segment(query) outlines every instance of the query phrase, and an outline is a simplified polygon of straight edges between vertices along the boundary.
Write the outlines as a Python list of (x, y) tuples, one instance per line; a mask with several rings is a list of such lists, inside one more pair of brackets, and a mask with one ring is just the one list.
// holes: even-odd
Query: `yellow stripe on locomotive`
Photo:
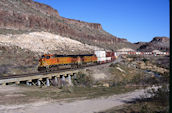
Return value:
[(84, 56), (83, 59), (84, 64), (85, 63), (96, 62), (97, 61), (97, 57), (95, 56)]

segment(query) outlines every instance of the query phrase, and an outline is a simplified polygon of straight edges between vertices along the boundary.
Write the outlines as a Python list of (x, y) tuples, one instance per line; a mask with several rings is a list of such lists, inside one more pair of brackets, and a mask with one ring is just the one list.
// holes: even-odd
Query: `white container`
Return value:
[(119, 52), (114, 52), (114, 56), (118, 56), (122, 53)]
[(117, 56), (117, 52), (114, 52), (114, 56)]
[(94, 54), (98, 57), (102, 58), (106, 57), (106, 52), (104, 51), (95, 51)]
[(121, 54), (128, 54), (128, 52), (124, 52)]
[(111, 61), (111, 57), (106, 57), (106, 61)]
[(137, 55), (138, 53), (138, 55), (142, 53), (140, 52), (136, 52)]
[(106, 61), (106, 57), (98, 57), (97, 61), (100, 62), (105, 62)]

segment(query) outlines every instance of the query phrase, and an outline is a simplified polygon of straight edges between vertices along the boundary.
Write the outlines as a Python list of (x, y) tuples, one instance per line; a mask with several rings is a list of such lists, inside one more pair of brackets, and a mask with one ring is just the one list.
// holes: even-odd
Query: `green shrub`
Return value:
[(79, 72), (74, 79), (72, 79), (73, 84), (77, 86), (91, 86), (93, 83), (93, 78), (91, 76), (84, 74), (86, 73)]
[(148, 61), (148, 59), (144, 58), (142, 60), (144, 63)]

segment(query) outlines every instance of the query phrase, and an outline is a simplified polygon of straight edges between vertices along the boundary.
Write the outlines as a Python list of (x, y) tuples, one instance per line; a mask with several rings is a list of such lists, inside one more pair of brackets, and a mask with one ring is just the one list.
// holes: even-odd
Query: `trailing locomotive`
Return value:
[(100, 51), (95, 51), (95, 53), (93, 54), (76, 55), (62, 55), (52, 54), (48, 54), (42, 55), (41, 59), (39, 60), (38, 71), (52, 71), (59, 70), (63, 69), (76, 68), (89, 65), (98, 64), (114, 61), (116, 57), (115, 57), (113, 52), (109, 53), (110, 52)]

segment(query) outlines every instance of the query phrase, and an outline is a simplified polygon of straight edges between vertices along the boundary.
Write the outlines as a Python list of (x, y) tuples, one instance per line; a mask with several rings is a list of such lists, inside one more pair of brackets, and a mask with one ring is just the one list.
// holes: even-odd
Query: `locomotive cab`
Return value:
[(46, 70), (47, 66), (48, 66), (47, 62), (48, 58), (49, 60), (51, 56), (46, 54), (44, 55), (42, 55), (40, 61), (39, 59), (38, 71), (41, 71)]

